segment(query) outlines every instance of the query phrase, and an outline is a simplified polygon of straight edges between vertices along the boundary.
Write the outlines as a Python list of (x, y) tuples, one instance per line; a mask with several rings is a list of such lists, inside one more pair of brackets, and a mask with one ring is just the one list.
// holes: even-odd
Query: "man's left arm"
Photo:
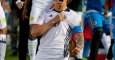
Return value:
[(5, 11), (11, 12), (9, 11), (11, 11), (10, 7), (6, 2), (6, 0), (1, 0), (2, 6), (4, 10)]
[(73, 41), (75, 46), (72, 50), (71, 52), (71, 56), (69, 57), (73, 57), (80, 52), (83, 47), (84, 43), (84, 38), (81, 26), (77, 26), (73, 28), (72, 33), (72, 38), (73, 36), (72, 41)]
[(81, 50), (82, 49), (84, 44), (84, 40), (83, 33), (81, 32), (77, 32), (74, 37), (75, 43), (76, 41), (76, 46), (73, 50), (72, 52), (76, 54), (78, 54)]

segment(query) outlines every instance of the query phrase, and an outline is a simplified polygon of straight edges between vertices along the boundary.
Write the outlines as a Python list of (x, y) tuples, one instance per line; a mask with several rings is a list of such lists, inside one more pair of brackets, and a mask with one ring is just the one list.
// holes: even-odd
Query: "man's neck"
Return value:
[(67, 8), (67, 6), (59, 7), (60, 6), (55, 6), (54, 9), (60, 12), (65, 11)]

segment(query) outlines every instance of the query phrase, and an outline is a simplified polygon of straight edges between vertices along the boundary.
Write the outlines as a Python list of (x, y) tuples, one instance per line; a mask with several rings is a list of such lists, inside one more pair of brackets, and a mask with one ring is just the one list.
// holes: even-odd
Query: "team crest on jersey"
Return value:
[(3, 23), (6, 23), (6, 19), (4, 18), (3, 17), (1, 22)]
[(34, 17), (32, 16), (30, 16), (30, 21), (33, 21)]
[(97, 23), (97, 21), (94, 21), (93, 24), (96, 25)]

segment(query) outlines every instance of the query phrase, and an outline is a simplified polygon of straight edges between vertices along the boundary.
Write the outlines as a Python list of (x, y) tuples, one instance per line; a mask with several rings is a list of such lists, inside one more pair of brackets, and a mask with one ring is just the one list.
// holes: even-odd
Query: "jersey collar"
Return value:
[[(68, 8), (65, 10), (63, 11), (70, 12), (70, 8)], [(59, 13), (62, 13), (54, 9), (52, 10)]]

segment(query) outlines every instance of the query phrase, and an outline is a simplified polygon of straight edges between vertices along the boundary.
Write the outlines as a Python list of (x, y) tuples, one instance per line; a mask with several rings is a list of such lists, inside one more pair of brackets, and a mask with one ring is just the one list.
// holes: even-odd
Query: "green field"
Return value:
[[(7, 47), (5, 60), (19, 60), (18, 57), (19, 56), (13, 56), (9, 55), (11, 54), (11, 48), (9, 47)], [(29, 60), (29, 57), (27, 55), (27, 60)]]

